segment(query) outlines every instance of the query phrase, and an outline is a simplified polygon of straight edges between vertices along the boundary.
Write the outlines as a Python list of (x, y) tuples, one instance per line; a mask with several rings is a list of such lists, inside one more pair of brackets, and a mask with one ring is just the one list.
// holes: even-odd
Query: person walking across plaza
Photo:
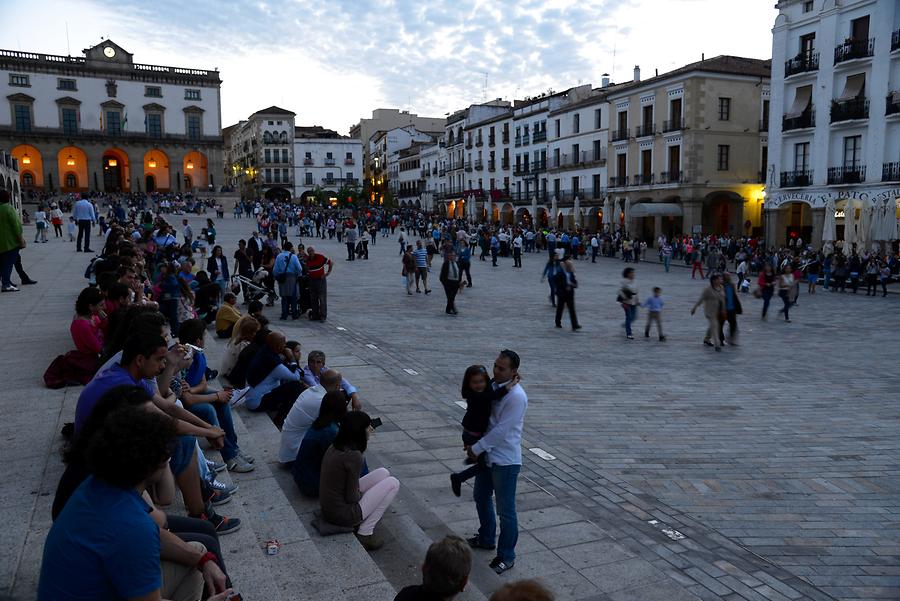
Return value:
[(414, 284), (416, 273), (416, 260), (412, 253), (412, 247), (410, 246), (405, 249), (401, 259), (402, 267), (401, 275), (405, 278), (407, 295), (413, 296), (412, 289)]
[(725, 319), (720, 321), (720, 328), (719, 335), (720, 341), (725, 342), (724, 331), (724, 323), (727, 322), (729, 326), (728, 344), (732, 346), (738, 346), (738, 334), (737, 315), (742, 314), (742, 306), (738, 294), (739, 288), (732, 279), (732, 275), (726, 272), (723, 277), (723, 291), (725, 299)]
[(34, 214), (34, 219), (36, 230), (34, 243), (48, 243), (48, 216), (44, 209), (44, 207), (39, 205)]
[(327, 257), (316, 252), (315, 247), (309, 246), (307, 250), (306, 269), (308, 274), (311, 306), (309, 317), (310, 320), (326, 321), (327, 313), (327, 279), (333, 268), (333, 262)]
[(91, 227), (97, 223), (97, 217), (92, 203), (87, 198), (80, 198), (75, 204), (73, 210), (73, 215), (76, 221), (78, 228), (78, 234), (76, 244), (76, 252), (94, 252), (90, 247), (90, 239)]
[(11, 203), (11, 196), (8, 191), (0, 189), (0, 280), (2, 280), (2, 292), (15, 292), (19, 290), (11, 281), (11, 275), (14, 267), (19, 259), (20, 249), (25, 248), (26, 243), (23, 233), (22, 225), (18, 215)]
[[(503, 349), (495, 360), (493, 368), (494, 387), (506, 386), (509, 392), (499, 400), (493, 403), (487, 433), (467, 450), (469, 457), (475, 461), (482, 452), (487, 452), (487, 463), (490, 469), (479, 472), (475, 477), (473, 498), (475, 502), (479, 520), (479, 531), (467, 541), (472, 548), (492, 550), (496, 546), (497, 556), (488, 564), (498, 575), (512, 568), (515, 562), (515, 548), (518, 538), (518, 524), (516, 508), (516, 496), (517, 480), (522, 464), (521, 440), (528, 400), (521, 383), (512, 383), (518, 373), (520, 361), (518, 354), (511, 350)], [(496, 536), (498, 516), (500, 524), (499, 540)], [(493, 500), (496, 499), (496, 514)]]
[(416, 265), (416, 292), (421, 293), (419, 282), (421, 280), (426, 295), (431, 292), (428, 286), (428, 251), (425, 249), (421, 240), (416, 240), (416, 248), (412, 253), (415, 259)]
[(461, 239), (459, 243), (458, 262), (461, 274), (461, 281), (463, 276), (465, 276), (467, 281), (467, 287), (472, 288), (471, 263), (471, 247), (465, 239)]
[(617, 298), (617, 302), (619, 302), (623, 308), (625, 315), (624, 327), (626, 331), (626, 337), (629, 341), (634, 339), (632, 331), (632, 323), (637, 319), (637, 307), (639, 303), (638, 296), (638, 291), (634, 283), (635, 277), (635, 272), (634, 268), (629, 267), (624, 269), (622, 276), (623, 278)]
[(554, 284), (556, 296), (556, 305), (555, 324), (558, 329), (562, 327), (561, 321), (564, 307), (568, 307), (572, 330), (576, 331), (581, 329), (576, 315), (574, 299), (575, 295), (575, 289), (579, 286), (574, 271), (574, 267), (570, 259), (567, 259), (561, 263), (561, 269), (553, 276), (555, 279)]
[(724, 312), (725, 300), (724, 294), (721, 285), (721, 280), (719, 274), (712, 274), (710, 277), (710, 285), (704, 289), (701, 295), (691, 310), (691, 315), (695, 314), (697, 308), (702, 305), (704, 309), (704, 315), (708, 321), (706, 333), (704, 337), (703, 343), (708, 346), (714, 346), (716, 351), (721, 351), (721, 341), (719, 335), (719, 321), (723, 316)]
[(790, 299), (790, 294), (795, 282), (793, 272), (790, 265), (785, 265), (781, 273), (777, 279), (777, 291), (779, 296), (784, 304), (783, 308), (779, 310), (779, 313), (783, 313), (785, 318), (785, 323), (790, 323), (789, 314), (789, 310), (792, 303)]
[(648, 310), (648, 315), (644, 334), (645, 338), (649, 338), (651, 326), (655, 322), (658, 332), (660, 342), (667, 340), (663, 333), (661, 318), (662, 309), (664, 305), (664, 301), (661, 295), (661, 287), (654, 287), (652, 295), (641, 305)]
[(461, 273), (456, 259), (456, 255), (452, 248), (446, 252), (445, 258), (440, 271), (440, 280), (443, 286), (447, 300), (445, 311), (447, 314), (458, 315), (455, 305), (455, 299), (460, 288), (461, 284)]
[(514, 264), (513, 267), (516, 268), (522, 268), (522, 258), (523, 241), (521, 233), (517, 232), (514, 237), (511, 244), (512, 244)]
[(763, 299), (762, 317), (763, 321), (767, 318), (767, 314), (770, 304), (775, 292), (775, 285), (777, 277), (770, 262), (766, 262), (758, 278), (758, 289), (753, 293)]
[(55, 238), (62, 238), (63, 236), (62, 228), (63, 222), (63, 212), (61, 211), (56, 203), (52, 203), (50, 213), (49, 212), (51, 223), (54, 228), (54, 232)]

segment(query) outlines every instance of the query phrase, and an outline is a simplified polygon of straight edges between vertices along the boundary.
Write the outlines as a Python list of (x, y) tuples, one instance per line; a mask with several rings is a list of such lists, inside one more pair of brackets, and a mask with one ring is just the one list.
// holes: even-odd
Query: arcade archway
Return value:
[(171, 190), (170, 171), (169, 157), (166, 153), (158, 149), (153, 149), (144, 154), (143, 160), (143, 178), (146, 192), (167, 192)]
[(104, 152), (101, 163), (103, 171), (103, 190), (107, 192), (126, 192), (130, 191), (130, 169), (129, 158), (126, 152), (117, 148), (110, 148)]
[(208, 160), (204, 153), (197, 151), (192, 151), (184, 155), (182, 165), (186, 190), (189, 190), (194, 188), (205, 189), (209, 180), (208, 171)]
[(10, 153), (12, 157), (17, 160), (19, 167), (19, 176), (22, 189), (25, 190), (44, 187), (44, 170), (42, 154), (34, 146), (23, 144), (14, 147)]
[(68, 146), (61, 149), (57, 155), (57, 166), (61, 192), (71, 192), (86, 191), (89, 187), (87, 157), (84, 151), (77, 147), (73, 146)]

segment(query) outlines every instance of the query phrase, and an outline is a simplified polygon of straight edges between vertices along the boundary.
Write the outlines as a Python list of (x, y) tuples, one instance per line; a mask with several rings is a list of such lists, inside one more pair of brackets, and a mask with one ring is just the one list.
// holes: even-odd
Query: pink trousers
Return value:
[(391, 476), (388, 470), (384, 468), (379, 468), (360, 478), (359, 488), (362, 496), (359, 502), (362, 511), (363, 519), (357, 530), (360, 535), (372, 535), (376, 525), (398, 492), (400, 484), (397, 478)]

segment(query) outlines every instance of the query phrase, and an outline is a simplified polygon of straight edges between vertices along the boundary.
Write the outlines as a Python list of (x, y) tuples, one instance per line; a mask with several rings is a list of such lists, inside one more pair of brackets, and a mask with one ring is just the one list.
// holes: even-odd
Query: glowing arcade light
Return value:
[(71, 154), (69, 154), (66, 161), (67, 166), (73, 166), (77, 163), (76, 162), (74, 158)]
[(31, 160), (28, 154), (26, 154), (28, 153), (24, 154), (22, 158), (22, 162), (24, 165), (28, 165), (31, 164)]
[(117, 161), (118, 160), (110, 158), (112, 159), (108, 159), (108, 166), (113, 167), (117, 166)]
[(192, 161), (191, 160), (187, 160), (189, 161), (186, 164), (186, 169), (192, 170), (193, 168), (194, 170), (194, 165)]
[(152, 155), (151, 156), (148, 162), (148, 167), (152, 169), (156, 168), (157, 164), (155, 160)]

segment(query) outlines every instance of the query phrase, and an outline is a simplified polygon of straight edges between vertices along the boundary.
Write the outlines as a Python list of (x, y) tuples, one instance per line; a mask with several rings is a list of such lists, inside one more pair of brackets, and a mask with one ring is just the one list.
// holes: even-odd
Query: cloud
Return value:
[[(267, 105), (278, 104), (298, 113), (298, 123), (317, 123), (346, 132), (351, 124), (380, 106), (396, 106), (426, 115), (441, 115), (486, 98), (522, 96), (553, 88), (559, 91), (579, 82), (598, 83), (601, 73), (612, 72), (614, 80), (629, 80), (634, 63), (664, 71), (699, 58), (724, 53), (766, 57), (770, 52), (769, 29), (775, 16), (770, 3), (699, 0), (667, 2), (656, 0), (465, 0), (293, 0), (195, 0), (187, 14), (182, 1), (162, 0), (149, 4), (135, 0), (120, 0), (113, 9), (98, 0), (50, 0), (45, 24), (39, 30), (30, 26), (34, 14), (21, 3), (13, 5), (7, 28), (17, 33), (21, 49), (64, 54), (64, 23), (68, 20), (74, 55), (106, 34), (134, 54), (137, 62), (220, 69), (223, 81), (223, 121), (227, 125)], [(745, 36), (739, 37), (721, 23), (742, 23)]]

